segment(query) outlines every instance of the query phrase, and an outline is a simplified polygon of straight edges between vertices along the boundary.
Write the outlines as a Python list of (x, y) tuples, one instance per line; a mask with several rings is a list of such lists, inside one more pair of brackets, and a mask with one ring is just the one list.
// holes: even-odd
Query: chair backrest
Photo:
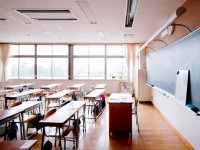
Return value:
[(50, 116), (56, 112), (56, 111), (55, 107), (54, 109), (52, 109), (48, 111), (44, 114), (44, 119), (48, 118)]
[(23, 103), (20, 101), (17, 102), (13, 103), (8, 106), (8, 108), (12, 108), (21, 104)]

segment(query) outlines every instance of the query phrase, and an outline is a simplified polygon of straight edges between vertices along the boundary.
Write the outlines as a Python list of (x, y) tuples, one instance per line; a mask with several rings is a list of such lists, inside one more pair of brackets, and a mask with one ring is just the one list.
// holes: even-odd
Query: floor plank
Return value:
[[(104, 111), (102, 115), (98, 118), (96, 122), (92, 120), (87, 120), (87, 130), (85, 135), (81, 132), (79, 145), (77, 149), (84, 150), (121, 150), (119, 149), (128, 150), (132, 149), (143, 150), (170, 150), (174, 149), (179, 150), (186, 150), (188, 149), (185, 144), (175, 133), (170, 127), (167, 122), (163, 119), (156, 109), (150, 104), (139, 104), (139, 113), (140, 135), (137, 131), (137, 128), (135, 122), (135, 118), (133, 115), (133, 127), (132, 138), (128, 136), (109, 136), (108, 129), (108, 106)], [(38, 141), (36, 145), (31, 150), (39, 150), (41, 142), (41, 134), (38, 135), (33, 137), (32, 139), (37, 139)], [(53, 149), (58, 149), (57, 147)]]

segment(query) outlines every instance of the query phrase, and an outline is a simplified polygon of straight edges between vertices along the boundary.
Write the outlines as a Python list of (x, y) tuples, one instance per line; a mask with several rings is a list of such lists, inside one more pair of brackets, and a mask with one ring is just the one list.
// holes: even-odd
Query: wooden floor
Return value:
[[(169, 126), (167, 122), (163, 119), (157, 110), (150, 104), (139, 104), (139, 113), (140, 135), (138, 132), (135, 123), (135, 119), (133, 115), (133, 127), (132, 138), (127, 136), (115, 136), (109, 137), (108, 130), (108, 114), (107, 107), (104, 111), (102, 115), (98, 118), (96, 122), (91, 120), (87, 120), (87, 129), (86, 134), (81, 133), (79, 145), (77, 149), (82, 150), (122, 150), (120, 149), (127, 150), (133, 149), (142, 150), (184, 150), (188, 149), (182, 141)], [(41, 145), (41, 134), (40, 134), (32, 138), (38, 140), (37, 144), (31, 150), (39, 150)], [(54, 148), (57, 149), (59, 148)]]

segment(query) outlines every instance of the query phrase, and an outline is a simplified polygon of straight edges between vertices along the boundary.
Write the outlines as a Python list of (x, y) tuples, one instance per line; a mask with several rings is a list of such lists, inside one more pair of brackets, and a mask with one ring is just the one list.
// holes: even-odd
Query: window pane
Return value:
[(73, 49), (74, 47), (73, 54), (74, 55), (88, 55), (88, 45), (74, 45)]
[(37, 58), (37, 70), (38, 78), (51, 78), (51, 58)]
[(19, 54), (22, 55), (34, 55), (34, 45), (20, 45)]
[(34, 78), (34, 58), (20, 58), (19, 61), (19, 78)]
[(90, 45), (89, 48), (89, 55), (101, 55), (99, 56), (105, 55), (105, 46), (103, 45)]
[(105, 66), (105, 59), (103, 58), (90, 58), (89, 61), (89, 79), (104, 79), (105, 73), (105, 68), (104, 70)]
[(66, 79), (68, 75), (68, 59), (66, 58), (53, 58), (53, 78), (57, 78), (61, 79), (65, 78)]
[(19, 52), (18, 54), (19, 50), (19, 45), (11, 45), (10, 48), (10, 55), (19, 55)]
[(125, 46), (121, 45), (107, 45), (107, 55), (112, 55), (117, 56), (115, 55), (120, 56), (125, 56)]
[(52, 55), (52, 45), (38, 45), (37, 48), (37, 55)]
[(68, 45), (53, 45), (53, 55), (68, 55)]
[(121, 59), (123, 58), (107, 58), (107, 79), (122, 79), (126, 78), (127, 74), (127, 69), (125, 61), (125, 58)]
[(73, 66), (74, 64), (73, 73), (74, 79), (88, 79), (88, 58), (74, 58), (73, 63), (74, 63)]
[(9, 58), (8, 67), (8, 78), (18, 78), (18, 58)]

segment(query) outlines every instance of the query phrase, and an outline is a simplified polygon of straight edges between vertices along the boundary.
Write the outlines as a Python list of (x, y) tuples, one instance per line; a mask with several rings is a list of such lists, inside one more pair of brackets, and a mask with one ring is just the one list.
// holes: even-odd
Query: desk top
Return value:
[(85, 98), (97, 98), (98, 97), (105, 92), (105, 89), (96, 89), (92, 91), (88, 94), (83, 97)]
[(25, 87), (32, 86), (36, 83), (21, 83), (23, 84), (13, 85), (8, 85), (4, 87), (7, 89), (13, 89), (21, 87)]
[(19, 114), (24, 110), (21, 109), (14, 109), (10, 110), (0, 110), (0, 124), (2, 123), (6, 123), (4, 121), (9, 118)]
[(111, 96), (110, 96), (108, 101), (106, 102), (111, 103), (133, 103), (132, 95), (128, 93), (112, 93)]
[(94, 88), (97, 89), (105, 89), (107, 85), (106, 83), (104, 84), (96, 84)]
[(52, 84), (46, 85), (39, 87), (42, 89), (50, 89), (58, 87), (62, 85), (62, 83), (58, 83), (56, 84)]
[(58, 99), (64, 97), (64, 96), (72, 93), (74, 91), (72, 90), (63, 90), (61, 91), (60, 91), (51, 95), (46, 97), (46, 99)]
[(0, 142), (0, 146), (1, 150), (28, 150), (38, 141), (34, 140), (14, 140), (10, 141), (4, 141)]
[(43, 102), (39, 101), (27, 101), (25, 102), (24, 102), (21, 104), (17, 106), (13, 107), (9, 109), (6, 110), (17, 110), (15, 109), (26, 111), (28, 109), (41, 104)]
[(86, 84), (83, 83), (79, 84), (75, 84), (68, 86), (68, 88), (73, 89), (79, 89), (85, 85)]
[(12, 91), (10, 90), (0, 90), (0, 96), (6, 95), (8, 93)]
[(41, 89), (33, 89), (25, 91), (24, 91), (20, 93), (18, 93), (11, 95), (5, 97), (7, 98), (17, 98), (23, 96), (25, 96), (31, 94), (38, 93), (44, 91)]
[(87, 103), (84, 101), (71, 101), (71, 102), (57, 110), (54, 114), (45, 119), (40, 121), (40, 123), (48, 126), (62, 126), (69, 120), (70, 120), (73, 115), (82, 107)]

